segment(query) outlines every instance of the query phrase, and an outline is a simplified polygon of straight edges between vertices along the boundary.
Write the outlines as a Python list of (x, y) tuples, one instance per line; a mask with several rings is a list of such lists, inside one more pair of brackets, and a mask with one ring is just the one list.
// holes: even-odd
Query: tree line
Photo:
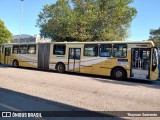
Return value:
[(0, 19), (0, 44), (4, 43), (8, 43), (12, 38), (12, 34), (6, 27), (3, 21)]
[(131, 21), (133, 20), (136, 15), (137, 11), (134, 7), (128, 6), (135, 0), (57, 0), (57, 2), (55, 3), (45, 5), (40, 13), (39, 13), (37, 21), (37, 25), (40, 29), (40, 32), (41, 36), (50, 38), (54, 41), (114, 41), (123, 40), (128, 36), (128, 32), (130, 25)]
[(149, 39), (150, 41), (151, 39), (160, 50), (160, 28), (156, 29), (151, 29), (150, 31), (150, 35)]
[[(130, 6), (130, 4), (135, 1), (133, 0), (57, 0), (57, 2), (55, 3), (44, 5), (42, 11), (39, 13), (36, 26), (37, 25), (40, 29), (40, 33), (42, 37), (46, 37), (50, 38), (54, 41), (114, 41), (123, 40), (128, 37), (128, 34), (131, 22), (135, 17), (137, 13), (136, 9), (135, 8)], [(12, 38), (12, 34), (6, 27), (3, 21), (1, 19), (0, 22), (0, 44), (4, 43), (8, 43)], [(160, 48), (160, 28), (156, 29), (151, 29), (150, 31), (150, 35), (148, 40), (153, 40), (156, 45), (156, 46)]]

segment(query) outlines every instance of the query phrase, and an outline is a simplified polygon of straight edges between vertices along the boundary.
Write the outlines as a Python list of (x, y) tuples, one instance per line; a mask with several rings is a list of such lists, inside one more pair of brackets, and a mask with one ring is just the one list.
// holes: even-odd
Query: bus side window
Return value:
[(98, 56), (98, 45), (96, 44), (91, 44), (93, 45), (90, 44), (86, 45), (88, 44), (84, 45), (84, 56), (94, 56), (92, 57), (97, 56)]
[(113, 57), (117, 57), (122, 58), (127, 57), (127, 45), (125, 44), (114, 44), (113, 47)]
[(30, 45), (28, 45), (28, 54), (36, 54), (36, 45), (34, 44)]
[(18, 54), (19, 48), (19, 46), (17, 45), (13, 45), (13, 48), (12, 53), (14, 54)]
[(56, 55), (65, 55), (66, 47), (66, 45), (62, 44), (64, 45), (60, 44), (55, 45), (57, 44), (55, 44), (53, 50), (53, 54)]
[(99, 50), (100, 51), (99, 56), (102, 57), (111, 57), (112, 55), (112, 45), (110, 44), (101, 44)]
[(27, 54), (28, 50), (27, 45), (20, 45), (19, 50), (19, 54)]

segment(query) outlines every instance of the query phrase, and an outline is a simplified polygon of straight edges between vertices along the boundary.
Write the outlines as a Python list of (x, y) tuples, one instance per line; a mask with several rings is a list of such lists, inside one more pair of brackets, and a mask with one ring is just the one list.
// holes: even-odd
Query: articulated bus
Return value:
[(109, 41), (105, 42), (61, 42), (39, 43), (32, 43), (2, 44), (0, 47), (0, 60), (1, 64), (11, 65), (15, 67), (20, 67), (18, 66), (26, 67), (30, 67), (42, 69), (47, 69), (56, 70), (61, 73), (67, 71), (98, 75), (107, 76), (111, 76), (115, 79), (120, 79), (131, 78), (149, 80), (157, 80), (159, 72), (158, 69), (158, 56), (157, 49), (152, 41), (131, 42), (123, 41), (114, 41), (110, 42)]

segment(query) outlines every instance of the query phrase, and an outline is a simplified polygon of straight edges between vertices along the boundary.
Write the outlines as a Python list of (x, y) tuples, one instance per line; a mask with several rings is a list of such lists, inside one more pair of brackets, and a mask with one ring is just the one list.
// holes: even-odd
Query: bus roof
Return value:
[(153, 47), (154, 45), (153, 41), (98, 41), (84, 42), (68, 42), (64, 41), (66, 42), (52, 42), (38, 43), (13, 43), (1, 44), (4, 45), (16, 45), (31, 44), (43, 44), (47, 43), (62, 44), (72, 44), (70, 43), (77, 44), (96, 44), (99, 43), (97, 44), (102, 43), (108, 43), (113, 44), (117, 43), (124, 44), (122, 43), (127, 44), (152, 44)]

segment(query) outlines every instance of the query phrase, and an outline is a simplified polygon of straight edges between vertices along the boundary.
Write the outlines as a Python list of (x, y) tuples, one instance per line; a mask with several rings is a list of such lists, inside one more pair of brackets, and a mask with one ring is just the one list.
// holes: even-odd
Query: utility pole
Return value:
[(21, 0), (21, 11), (20, 24), (20, 41), (21, 39), (22, 29), (22, 25), (23, 13), (23, 1), (25, 0)]

